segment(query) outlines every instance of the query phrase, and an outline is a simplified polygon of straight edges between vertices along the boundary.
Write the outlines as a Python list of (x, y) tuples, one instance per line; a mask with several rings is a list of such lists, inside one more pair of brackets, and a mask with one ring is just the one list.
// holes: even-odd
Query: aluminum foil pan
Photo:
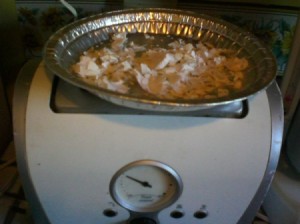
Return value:
[[(94, 15), (74, 22), (57, 31), (48, 41), (45, 46), (44, 53), (44, 60), (47, 68), (62, 79), (99, 97), (106, 100), (119, 105), (137, 109), (157, 111), (190, 111), (202, 109), (245, 99), (250, 96), (268, 87), (272, 82), (276, 75), (276, 62), (271, 52), (254, 36), (227, 22), (205, 15), (185, 11), (165, 9), (130, 9)], [(160, 99), (136, 94), (123, 94), (105, 89), (86, 83), (82, 79), (71, 72), (70, 67), (78, 61), (81, 54), (88, 49), (108, 39), (109, 35), (120, 32), (172, 35), (188, 38), (198, 39), (211, 44), (215, 47), (220, 48), (233, 49), (239, 57), (244, 57), (251, 62), (251, 68), (248, 75), (252, 77), (247, 84), (242, 90), (228, 96), (211, 99), (175, 100)]]

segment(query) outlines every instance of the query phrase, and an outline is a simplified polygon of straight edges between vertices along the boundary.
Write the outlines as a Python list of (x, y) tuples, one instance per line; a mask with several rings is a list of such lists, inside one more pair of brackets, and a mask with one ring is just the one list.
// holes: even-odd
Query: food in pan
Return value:
[(88, 82), (92, 82), (102, 88), (126, 94), (133, 94), (138, 88), (155, 97), (162, 99), (208, 99), (227, 96), (233, 91), (240, 90), (244, 87), (245, 77), (245, 73), (249, 66), (248, 60), (237, 56), (232, 50), (217, 48), (209, 44), (198, 41), (186, 39), (169, 35), (162, 37), (158, 35), (142, 34), (129, 34), (125, 32), (121, 33), (113, 34), (109, 40), (101, 45), (90, 48), (81, 55), (79, 60), (76, 64), (72, 65), (72, 71)]

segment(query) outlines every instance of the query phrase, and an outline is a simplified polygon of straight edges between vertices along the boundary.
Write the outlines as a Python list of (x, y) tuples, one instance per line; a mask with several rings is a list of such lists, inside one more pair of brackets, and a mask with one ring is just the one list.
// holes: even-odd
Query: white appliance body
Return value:
[[(129, 218), (130, 213), (115, 202), (109, 193), (109, 183), (116, 171), (130, 162), (146, 159), (160, 161), (172, 167), (181, 177), (183, 184), (182, 194), (177, 201), (157, 214), (157, 223), (168, 224), (220, 223), (225, 224), (241, 223), (245, 224), (251, 222), (267, 191), (275, 172), (281, 145), (283, 116), (280, 94), (275, 83), (267, 91), (263, 91), (248, 100), (249, 112), (244, 118), (224, 118), (177, 116), (73, 113), (56, 113), (48, 106), (51, 95), (53, 75), (45, 72), (44, 64), (40, 62), (31, 82), (26, 73), (19, 79), (14, 106), (14, 126), (18, 161), (26, 195), (31, 205), (36, 222), (57, 224), (74, 223), (105, 223), (109, 224), (126, 223)], [(174, 218), (170, 215), (174, 210), (184, 214), (179, 218)], [(194, 216), (198, 211), (205, 212), (206, 216), (200, 219)], [(116, 211), (116, 215), (110, 217), (104, 214), (108, 210)], [(28, 96), (21, 92), (27, 88)]]

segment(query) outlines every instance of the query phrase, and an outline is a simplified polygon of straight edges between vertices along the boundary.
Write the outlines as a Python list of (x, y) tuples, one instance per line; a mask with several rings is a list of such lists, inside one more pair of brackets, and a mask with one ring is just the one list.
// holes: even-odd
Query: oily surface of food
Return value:
[[(117, 33), (112, 35), (110, 39), (105, 44), (93, 47), (84, 52), (80, 57), (79, 61), (71, 67), (72, 71), (88, 82), (93, 83), (100, 87), (121, 93), (130, 94), (135, 94), (137, 90), (142, 91), (151, 96), (162, 99), (211, 99), (228, 96), (232, 92), (239, 91), (244, 87), (245, 77), (245, 73), (249, 66), (249, 63), (247, 59), (235, 56), (232, 50), (216, 48), (208, 44), (205, 44), (200, 41), (193, 41), (173, 36), (162, 35), (163, 37), (158, 35)], [(129, 37), (133, 34), (133, 38)], [(134, 36), (138, 37), (136, 40)]]

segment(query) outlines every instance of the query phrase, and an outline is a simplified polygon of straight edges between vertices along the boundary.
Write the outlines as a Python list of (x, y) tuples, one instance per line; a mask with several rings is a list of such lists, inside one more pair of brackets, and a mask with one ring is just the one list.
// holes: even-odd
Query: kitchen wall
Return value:
[[(285, 68), (290, 50), (292, 40), (297, 17), (295, 10), (273, 10), (259, 9), (248, 6), (244, 7), (228, 5), (219, 6), (214, 4), (207, 4), (189, 3), (189, 1), (160, 1), (155, 0), (147, 1), (135, 0), (91, 1), (88, 3), (84, 1), (74, 1), (69, 1), (76, 9), (80, 18), (96, 13), (126, 8), (147, 6), (150, 7), (169, 7), (192, 10), (201, 13), (211, 14), (222, 18), (252, 32), (268, 45), (272, 48), (278, 62), (278, 75), (282, 75)], [(19, 20), (22, 31), (23, 40), (27, 49), (28, 56), (39, 56), (44, 43), (53, 32), (63, 26), (73, 21), (73, 15), (57, 1), (30, 1), (18, 0), (17, 5), (19, 16)]]
[[(299, 7), (300, 5), (300, 4), (299, 0), (217, 0), (218, 2), (222, 2), (229, 3), (227, 2), (236, 3), (242, 3), (240, 2), (247, 3), (252, 3), (261, 5), (265, 5), (270, 6), (270, 5), (275, 6), (284, 6), (284, 7), (288, 6), (295, 7)], [(207, 1), (210, 2), (209, 0)]]

